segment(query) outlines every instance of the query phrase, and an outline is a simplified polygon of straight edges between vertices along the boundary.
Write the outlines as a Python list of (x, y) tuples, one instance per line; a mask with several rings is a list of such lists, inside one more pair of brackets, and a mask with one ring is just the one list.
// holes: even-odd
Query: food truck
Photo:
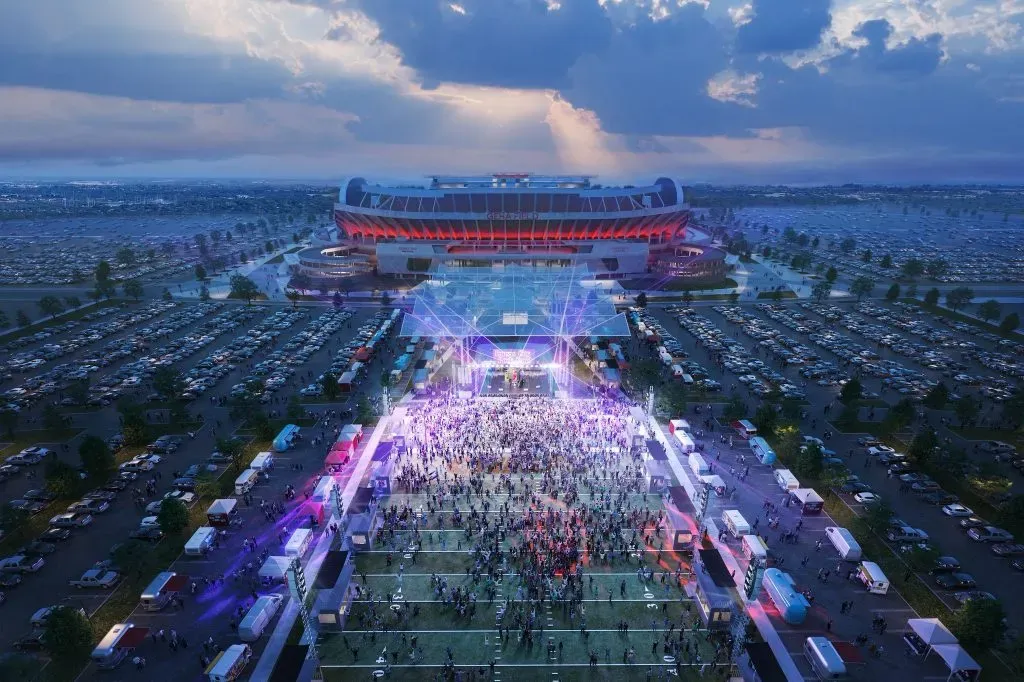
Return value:
[(287, 573), (292, 561), (290, 557), (272, 555), (267, 557), (263, 564), (259, 569), (258, 574), (263, 583), (267, 585), (271, 585), (285, 582)]
[(683, 419), (674, 419), (669, 421), (669, 430), (670, 434), (675, 434), (679, 430), (690, 432), (690, 426), (687, 420)]
[(246, 644), (236, 644), (230, 646), (215, 657), (205, 671), (210, 682), (229, 682), (235, 680), (242, 675), (252, 656), (252, 649)]
[(121, 623), (113, 626), (94, 649), (91, 654), (91, 659), (98, 668), (107, 670), (116, 668), (128, 657), (133, 649), (144, 642), (148, 633), (148, 628), (136, 627), (131, 623)]
[(293, 531), (285, 546), (285, 555), (289, 557), (302, 557), (309, 548), (313, 535), (311, 529), (305, 528), (299, 528)]
[(806, 597), (796, 589), (795, 583), (790, 575), (776, 568), (765, 569), (762, 585), (779, 611), (781, 616), (785, 622), (791, 625), (799, 625), (806, 619), (810, 606)]
[(721, 517), (724, 524), (729, 531), (733, 536), (738, 538), (742, 536), (750, 534), (751, 530), (749, 524), (738, 510), (733, 509), (729, 510), (724, 510)]
[(777, 459), (777, 455), (765, 439), (759, 436), (755, 436), (749, 439), (750, 449), (759, 462), (763, 464), (770, 465), (774, 464)]
[(352, 442), (338, 442), (332, 445), (326, 456), (324, 463), (326, 467), (340, 467), (345, 465), (351, 460), (353, 453)]
[(252, 490), (259, 479), (260, 472), (253, 469), (247, 469), (236, 477), (234, 485), (234, 491), (236, 495), (244, 495)]
[(825, 535), (838, 552), (841, 558), (847, 561), (860, 561), (862, 554), (862, 550), (850, 531), (842, 527), (828, 526), (825, 530)]
[(251, 469), (266, 473), (273, 469), (274, 463), (273, 453), (266, 451), (257, 454), (250, 463), (248, 468)]
[(745, 419), (735, 421), (731, 424), (741, 438), (748, 439), (757, 435), (757, 428), (753, 423)]
[(283, 595), (271, 594), (259, 597), (243, 618), (238, 627), (239, 637), (243, 642), (254, 642), (260, 638), (269, 623), (277, 613), (283, 601)]
[(283, 428), (275, 438), (272, 445), (274, 450), (279, 453), (284, 452), (293, 447), (295, 440), (299, 437), (300, 429), (297, 425), (289, 424)]
[(844, 660), (831, 641), (826, 637), (807, 637), (804, 644), (803, 651), (805, 657), (818, 679), (823, 681), (832, 680), (842, 680), (847, 678), (847, 672)]
[(684, 453), (693, 453), (696, 448), (696, 444), (688, 432), (682, 429), (677, 429), (673, 435), (674, 437), (680, 445)]
[(348, 424), (341, 428), (340, 435), (350, 434), (354, 435), (354, 442), (356, 446), (362, 441), (363, 435), (363, 428), (361, 424)]
[(801, 515), (816, 515), (822, 512), (824, 502), (822, 498), (812, 489), (799, 488), (790, 492), (790, 502), (801, 508)]
[(355, 389), (356, 381), (356, 373), (352, 371), (347, 371), (342, 373), (338, 381), (339, 390), (343, 393), (350, 393)]
[(237, 516), (237, 500), (230, 498), (218, 499), (213, 501), (207, 511), (207, 517), (208, 521), (211, 526), (219, 527), (228, 526)]
[(205, 556), (215, 543), (217, 530), (210, 526), (202, 526), (196, 530), (192, 536), (187, 542), (184, 549), (185, 554), (191, 556)]
[(767, 546), (759, 536), (751, 534), (742, 535), (743, 555), (750, 561), (758, 560), (762, 566), (767, 565), (768, 555), (768, 550)]
[(889, 587), (889, 581), (876, 562), (862, 561), (859, 565), (857, 571), (857, 576), (867, 589), (868, 592), (876, 594), (886, 594)]
[(140, 603), (143, 609), (147, 611), (159, 611), (167, 605), (172, 597), (184, 592), (188, 583), (188, 576), (169, 571), (159, 573), (141, 594)]
[(800, 488), (799, 480), (787, 469), (776, 469), (773, 473), (775, 481), (784, 492), (791, 492)]

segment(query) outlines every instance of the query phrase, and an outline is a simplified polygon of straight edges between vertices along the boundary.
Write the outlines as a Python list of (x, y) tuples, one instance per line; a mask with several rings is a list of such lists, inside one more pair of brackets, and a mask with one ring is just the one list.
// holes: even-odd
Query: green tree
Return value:
[(966, 395), (956, 401), (954, 405), (954, 410), (962, 428), (973, 424), (976, 420), (980, 410), (978, 402), (972, 396)]
[(865, 263), (870, 263), (872, 259), (873, 254), (871, 249), (866, 249), (861, 256), (861, 260)]
[(386, 291), (381, 294), (381, 306), (384, 307), (390, 306), (392, 302), (392, 298)]
[(850, 290), (853, 295), (856, 295), (859, 302), (863, 297), (863, 296), (870, 295), (874, 289), (875, 283), (870, 277), (864, 276), (858, 276), (852, 281)]
[(118, 262), (126, 266), (130, 266), (134, 264), (136, 260), (136, 255), (133, 249), (129, 247), (122, 247), (116, 252), (115, 257)]
[(835, 267), (830, 266), (826, 273), (825, 278), (828, 282), (833, 283), (837, 280), (838, 276), (838, 272)]
[(340, 291), (335, 291), (332, 297), (332, 304), (335, 309), (340, 309), (343, 304), (343, 300), (342, 295)]
[(52, 404), (47, 404), (43, 409), (42, 416), (43, 424), (46, 429), (59, 432), (63, 430), (67, 424), (64, 416), (58, 408)]
[(926, 267), (927, 273), (932, 279), (937, 279), (946, 273), (947, 269), (947, 265), (945, 261), (939, 258), (937, 258), (928, 262)]
[(743, 399), (739, 394), (734, 392), (732, 393), (723, 413), (726, 420), (731, 421), (742, 419), (747, 416), (747, 406)]
[(778, 421), (778, 413), (774, 405), (766, 402), (761, 404), (754, 414), (753, 422), (758, 429), (758, 434), (764, 437), (771, 437), (774, 435)]
[(796, 458), (796, 463), (794, 471), (798, 477), (813, 479), (818, 479), (822, 473), (823, 469), (823, 460), (821, 447), (814, 443), (810, 443), (800, 449)]
[(926, 306), (933, 307), (937, 305), (939, 300), (940, 294), (939, 289), (932, 287), (925, 295), (924, 299), (924, 303)]
[(31, 325), (31, 320), (28, 316), (24, 311), (19, 309), (16, 313), (16, 321), (19, 327), (25, 327)]
[(906, 292), (906, 296), (913, 299), (917, 298), (918, 293), (917, 284), (911, 283), (907, 288)]
[(840, 250), (844, 253), (850, 253), (854, 251), (856, 244), (856, 240), (851, 237), (846, 237), (840, 244)]
[(44, 469), (44, 478), (46, 482), (46, 487), (61, 498), (72, 498), (78, 489), (80, 480), (78, 474), (74, 468), (65, 462), (54, 458), (49, 458), (46, 462)]
[(51, 295), (46, 295), (39, 300), (38, 305), (43, 313), (52, 317), (56, 317), (60, 313), (64, 311), (64, 305), (58, 297)]
[(331, 372), (326, 372), (322, 377), (319, 382), (325, 397), (328, 401), (333, 401), (338, 398), (339, 393), (338, 378)]
[(848, 380), (843, 386), (840, 393), (840, 400), (846, 404), (851, 404), (859, 400), (863, 393), (863, 388), (861, 382), (856, 376)]
[(25, 529), (30, 516), (26, 511), (12, 507), (9, 503), (4, 503), (0, 508), (0, 528), (3, 528), (10, 535), (18, 534)]
[(11, 409), (0, 409), (0, 426), (4, 428), (5, 435), (8, 440), (13, 440), (15, 436), (15, 430), (17, 427), (19, 419), (18, 413)]
[(795, 422), (800, 419), (801, 414), (803, 410), (803, 406), (800, 400), (793, 398), (783, 398), (781, 405), (781, 415), (784, 419)]
[(819, 246), (820, 242), (820, 237), (816, 236), (812, 239), (811, 244), (812, 248), (816, 248), (815, 249)]
[(635, 298), (635, 302), (637, 307), (642, 308), (646, 308), (648, 301), (647, 296), (645, 292), (641, 291)]
[(294, 421), (302, 419), (305, 417), (305, 410), (297, 395), (293, 394), (289, 398), (286, 409), (286, 415), (289, 419)]
[(355, 416), (358, 423), (364, 424), (371, 424), (375, 422), (377, 416), (372, 404), (366, 395), (361, 395), (356, 402)]
[(285, 290), (285, 296), (288, 300), (292, 302), (293, 308), (297, 308), (297, 302), (301, 299), (301, 295), (296, 291), (292, 289)]
[(949, 400), (949, 389), (943, 382), (939, 382), (936, 386), (931, 389), (925, 396), (922, 401), (925, 406), (931, 409), (944, 409)]
[(880, 267), (888, 269), (888, 268), (892, 267), (892, 259), (889, 254), (885, 254), (882, 258), (879, 263)]
[(64, 297), (64, 302), (68, 308), (72, 309), (80, 307), (82, 303), (79, 297), (71, 295)]
[(36, 679), (39, 669), (40, 662), (37, 658), (29, 654), (13, 653), (8, 653), (0, 657), (0, 679), (15, 680), (32, 680)]
[(146, 444), (149, 439), (149, 431), (147, 422), (145, 418), (143, 408), (129, 400), (125, 399), (118, 402), (118, 409), (121, 416), (122, 432), (126, 446), (138, 446)]
[(925, 428), (916, 433), (911, 443), (908, 447), (907, 453), (914, 461), (920, 465), (925, 465), (934, 457), (935, 451), (939, 444), (938, 437), (934, 429), (929, 428)]
[(114, 470), (116, 462), (113, 454), (103, 439), (93, 434), (85, 437), (79, 446), (78, 451), (82, 467), (89, 475), (95, 478), (103, 478)]
[(686, 388), (683, 384), (678, 382), (670, 382), (657, 391), (656, 395), (660, 408), (666, 413), (674, 415), (680, 415), (685, 414), (688, 396)]
[(1015, 312), (1007, 315), (1001, 322), (999, 326), (1000, 331), (1007, 334), (1017, 329), (1020, 323), (1019, 315)]
[(210, 295), (209, 288), (205, 284), (200, 286), (199, 297), (200, 301), (205, 302), (210, 301)]
[(740, 296), (739, 292), (734, 290), (728, 294), (728, 298), (729, 302), (734, 304), (738, 301)]
[(111, 267), (108, 261), (102, 260), (96, 266), (94, 273), (97, 284), (102, 284), (109, 281), (111, 272)]
[(243, 275), (235, 275), (230, 278), (230, 297), (244, 300), (249, 304), (259, 293), (259, 289), (253, 280)]
[(295, 290), (301, 291), (303, 295), (307, 294), (309, 290), (313, 288), (312, 278), (308, 274), (301, 272), (297, 272), (290, 277), (288, 285)]
[(156, 369), (152, 376), (152, 382), (155, 391), (165, 398), (178, 397), (184, 390), (185, 386), (185, 382), (180, 372), (169, 366), (161, 366)]
[(169, 534), (178, 534), (188, 526), (189, 520), (189, 515), (188, 510), (181, 501), (173, 499), (164, 499), (161, 505), (157, 517), (161, 530)]
[(775, 288), (771, 293), (771, 298), (773, 302), (778, 303), (783, 300), (783, 293), (781, 289)]
[(995, 644), (1002, 640), (1005, 629), (1005, 611), (1000, 601), (992, 599), (971, 599), (953, 613), (949, 622), (949, 629), (963, 647), (975, 656), (982, 654)]
[(900, 292), (900, 287), (898, 283), (893, 283), (889, 288), (886, 293), (885, 298), (890, 301), (893, 301), (899, 298)]
[(978, 316), (987, 322), (991, 320), (998, 319), (1001, 315), (1001, 307), (998, 301), (991, 299), (981, 303), (978, 307)]
[(908, 259), (903, 265), (901, 270), (902, 270), (903, 275), (910, 279), (913, 279), (923, 274), (925, 270), (924, 264), (918, 259)]
[(856, 401), (844, 405), (843, 409), (835, 421), (836, 425), (842, 430), (849, 432), (856, 429), (859, 422), (859, 408)]
[(207, 253), (208, 249), (207, 243), (207, 239), (205, 234), (200, 233), (194, 236), (194, 241), (200, 253), (204, 255)]
[(9, 327), (11, 323), (9, 317), (5, 311), (0, 310), (0, 329), (5, 329)]
[(905, 397), (889, 410), (883, 423), (888, 431), (895, 431), (906, 427), (913, 421), (916, 411), (913, 402)]
[(682, 302), (685, 306), (691, 306), (694, 301), (694, 297), (693, 292), (689, 289), (685, 289), (682, 294), (681, 298)]
[(826, 300), (830, 297), (832, 286), (831, 282), (826, 280), (816, 283), (812, 288), (812, 295), (814, 299), (820, 303)]
[(84, 405), (88, 399), (88, 395), (90, 384), (88, 376), (71, 382), (65, 391), (66, 396), (71, 398), (76, 405)]
[(207, 278), (207, 273), (206, 269), (202, 263), (197, 263), (194, 269), (195, 279), (198, 281), (205, 281)]
[(245, 450), (245, 443), (241, 439), (235, 438), (218, 438), (216, 442), (216, 450), (222, 454), (231, 458), (232, 468), (236, 471), (240, 471), (242, 467), (241, 460)]
[(995, 520), (999, 525), (1006, 528), (1014, 533), (1024, 533), (1024, 495), (1014, 495), (1008, 500), (1000, 505), (997, 509)]
[(165, 287), (162, 291), (161, 295), (162, 301), (169, 302), (173, 300), (173, 297), (169, 289)]
[(54, 610), (46, 620), (43, 644), (49, 654), (55, 661), (65, 664), (77, 664), (86, 661), (94, 646), (94, 634), (92, 626), (88, 619), (77, 610), (72, 608), (62, 607)]
[(136, 279), (131, 279), (126, 281), (122, 285), (122, 290), (125, 295), (133, 298), (137, 301), (141, 299), (144, 292), (143, 287), (140, 281)]
[(958, 287), (946, 293), (946, 302), (948, 307), (955, 311), (967, 306), (973, 298), (974, 294), (973, 290), (968, 287)]
[(253, 429), (255, 436), (258, 440), (270, 440), (275, 435), (273, 426), (265, 413), (261, 410), (257, 409), (249, 413), (246, 421)]

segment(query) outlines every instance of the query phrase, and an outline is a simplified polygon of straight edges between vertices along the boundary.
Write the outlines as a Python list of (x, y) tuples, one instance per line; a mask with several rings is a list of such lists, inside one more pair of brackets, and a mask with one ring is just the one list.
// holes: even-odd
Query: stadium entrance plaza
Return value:
[(397, 461), (394, 491), (379, 504), (383, 522), (372, 549), (356, 555), (353, 598), (344, 633), (325, 636), (319, 650), (327, 680), (369, 679), (376, 674), (399, 680), (451, 679), (486, 680), (663, 679), (725, 673), (731, 652), (727, 634), (710, 637), (683, 587), (690, 574), (689, 557), (670, 551), (662, 497), (647, 491), (642, 449), (629, 446), (633, 423), (626, 404), (608, 399), (529, 398), (434, 399), (412, 403), (407, 428), (408, 447)]

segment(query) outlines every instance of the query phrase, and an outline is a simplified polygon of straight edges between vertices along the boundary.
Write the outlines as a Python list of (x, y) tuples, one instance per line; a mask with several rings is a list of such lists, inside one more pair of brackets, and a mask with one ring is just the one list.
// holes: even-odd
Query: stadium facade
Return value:
[(678, 275), (680, 261), (703, 260), (705, 270), (714, 250), (687, 245), (687, 225), (690, 214), (680, 182), (663, 177), (646, 186), (604, 187), (593, 182), (593, 176), (542, 176), (523, 173), (501, 173), (488, 176), (433, 176), (422, 186), (387, 186), (352, 177), (342, 182), (334, 213), (340, 246), (314, 254), (301, 254), (304, 267), (326, 271), (331, 262), (340, 264), (339, 258), (360, 260), (381, 275), (431, 274), (441, 268), (471, 268), (519, 265), (542, 268), (584, 266), (594, 275), (616, 277), (664, 270), (657, 265), (672, 263), (673, 275)]

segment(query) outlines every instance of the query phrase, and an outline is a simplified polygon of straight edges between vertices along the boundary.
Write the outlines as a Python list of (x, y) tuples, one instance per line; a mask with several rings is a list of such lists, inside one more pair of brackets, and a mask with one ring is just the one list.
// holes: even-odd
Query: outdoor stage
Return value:
[(554, 395), (554, 383), (549, 371), (545, 369), (526, 369), (518, 370), (522, 379), (507, 382), (505, 372), (499, 368), (490, 368), (482, 371), (483, 375), (478, 395), (482, 397), (511, 397), (550, 396)]

